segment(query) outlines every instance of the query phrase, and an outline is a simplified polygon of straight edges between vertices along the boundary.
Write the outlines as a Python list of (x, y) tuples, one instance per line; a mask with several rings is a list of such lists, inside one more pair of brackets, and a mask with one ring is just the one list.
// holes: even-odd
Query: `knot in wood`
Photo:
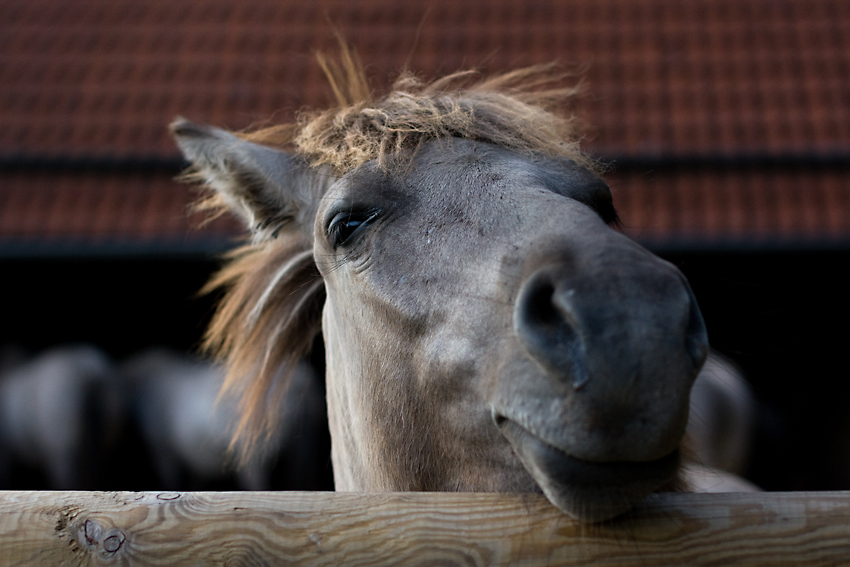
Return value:
[(125, 539), (124, 534), (119, 532), (111, 535), (104, 540), (103, 545), (104, 550), (110, 553), (114, 553), (118, 551), (123, 543)]
[(117, 528), (104, 529), (99, 521), (92, 519), (87, 519), (84, 524), (83, 535), (84, 533), (85, 542), (89, 547), (100, 548), (108, 554), (112, 554), (118, 551), (121, 547), (126, 539), (124, 534)]
[(91, 519), (87, 519), (84, 524), (84, 535), (86, 543), (90, 546), (94, 546), (98, 544), (102, 535), (103, 529), (99, 522)]

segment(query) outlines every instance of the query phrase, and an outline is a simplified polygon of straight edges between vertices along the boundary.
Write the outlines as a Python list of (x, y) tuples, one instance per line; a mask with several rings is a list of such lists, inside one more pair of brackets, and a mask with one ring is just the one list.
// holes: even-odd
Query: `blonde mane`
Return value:
[[(518, 151), (565, 157), (596, 171), (599, 166), (579, 150), (576, 122), (572, 115), (556, 111), (571, 102), (579, 88), (563, 85), (570, 75), (557, 72), (554, 65), (538, 65), (481, 80), (477, 72), (463, 71), (426, 83), (409, 72), (402, 73), (385, 96), (374, 97), (356, 53), (344, 48), (338, 63), (319, 54), (318, 58), (337, 100), (337, 107), (303, 114), (295, 122), (237, 134), (246, 140), (295, 152), (313, 166), (328, 169), (337, 177), (373, 159), (383, 168), (395, 157), (434, 139), (456, 137), (491, 143)], [(204, 348), (226, 362), (229, 369), (223, 392), (239, 396), (241, 416), (234, 435), (245, 458), (257, 441), (270, 433), (275, 424), (274, 399), (285, 394), (295, 363), (308, 353), (319, 330), (325, 290), (314, 263), (309, 239), (288, 228), (272, 239), (245, 246), (232, 254), (229, 262), (204, 290), (227, 290), (205, 335)], [(223, 202), (214, 196), (201, 203), (203, 208), (223, 208)]]

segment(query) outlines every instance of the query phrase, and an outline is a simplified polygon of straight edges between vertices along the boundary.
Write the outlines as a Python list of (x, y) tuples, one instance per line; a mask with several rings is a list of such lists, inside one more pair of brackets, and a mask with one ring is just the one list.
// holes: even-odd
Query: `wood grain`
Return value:
[(541, 495), (434, 493), (355, 494), (351, 493), (190, 493), (0, 492), (0, 566), (167, 565), (171, 566), (348, 565), (505, 565), (534, 566), (555, 565), (634, 566), (659, 565), (729, 566), (784, 565), (850, 565), (850, 492), (711, 494), (654, 494), (637, 510), (620, 519), (600, 525), (583, 525), (558, 512)]

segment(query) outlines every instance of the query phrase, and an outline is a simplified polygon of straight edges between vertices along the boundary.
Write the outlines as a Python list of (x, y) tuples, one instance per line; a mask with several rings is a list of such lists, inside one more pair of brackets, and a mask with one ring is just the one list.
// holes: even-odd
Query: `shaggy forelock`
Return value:
[(597, 165), (580, 151), (576, 121), (573, 116), (562, 112), (579, 90), (576, 86), (563, 86), (570, 74), (557, 72), (555, 65), (538, 65), (480, 80), (477, 72), (461, 71), (431, 82), (424, 81), (407, 72), (402, 73), (386, 96), (374, 98), (366, 85), (366, 80), (358, 61), (349, 57), (340, 66), (324, 61), (323, 66), (337, 98), (338, 105), (331, 109), (303, 114), (296, 124), (270, 127), (243, 135), (252, 141), (269, 145), (291, 147), (315, 166), (329, 165), (339, 176), (373, 159), (384, 168), (391, 158), (433, 139), (456, 137), (485, 142), (520, 151), (566, 157), (590, 169), (597, 169)]

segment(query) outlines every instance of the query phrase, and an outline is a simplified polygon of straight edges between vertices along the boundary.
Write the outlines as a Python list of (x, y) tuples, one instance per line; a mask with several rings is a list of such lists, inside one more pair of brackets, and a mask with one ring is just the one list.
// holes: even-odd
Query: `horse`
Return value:
[(740, 475), (746, 472), (757, 423), (758, 403), (750, 386), (739, 369), (731, 361), (713, 351), (706, 361), (692, 389), (688, 436), (690, 447), (701, 464)]
[[(162, 347), (155, 347), (143, 351), (122, 362), (115, 373), (124, 390), (130, 408), (150, 452), (160, 485), (169, 490), (175, 490), (183, 486), (204, 487), (230, 476), (228, 453), (233, 415), (236, 409), (230, 400), (218, 400), (218, 391), (225, 374), (219, 365)], [(278, 459), (285, 460), (288, 484), (299, 489), (316, 486), (315, 477), (321, 477), (321, 459), (314, 457), (313, 447), (319, 445), (313, 432), (319, 431), (319, 421), (325, 419), (324, 401), (312, 367), (306, 361), (298, 364), (291, 379), (289, 395), (281, 400), (282, 405), (275, 410), (284, 417), (263, 445), (266, 450), (262, 454), (256, 451), (235, 472), (236, 486), (242, 490), (269, 490), (273, 484), (273, 466)]]
[(460, 72), (429, 82), (403, 72), (386, 95), (373, 95), (359, 63), (346, 53), (340, 65), (321, 60), (337, 100), (329, 109), (302, 113), (294, 123), (237, 133), (177, 118), (170, 128), (191, 169), (186, 177), (209, 188), (199, 208), (233, 211), (244, 220), (252, 235), (207, 286), (226, 291), (207, 332), (205, 345), (229, 365), (224, 390), (239, 395), (239, 435), (258, 439), (274, 419), (272, 398), (285, 394), (288, 376), (320, 332), (325, 345), (327, 401), (335, 488), (339, 491), (438, 491), (541, 492), (560, 510), (584, 522), (601, 522), (626, 513), (652, 492), (677, 486), (691, 387), (709, 352), (704, 319), (682, 272), (623, 235), (602, 167), (580, 150), (575, 119), (562, 109), (576, 93), (551, 66), (536, 66), (482, 79), (472, 72)]
[(124, 410), (120, 392), (110, 380), (113, 366), (109, 356), (93, 345), (80, 344), (53, 347), (0, 373), (0, 480), (4, 485), (9, 482), (14, 463), (44, 470), (48, 487), (60, 490), (78, 489), (92, 482), (91, 475), (99, 465), (97, 451), (113, 446), (118, 442)]

